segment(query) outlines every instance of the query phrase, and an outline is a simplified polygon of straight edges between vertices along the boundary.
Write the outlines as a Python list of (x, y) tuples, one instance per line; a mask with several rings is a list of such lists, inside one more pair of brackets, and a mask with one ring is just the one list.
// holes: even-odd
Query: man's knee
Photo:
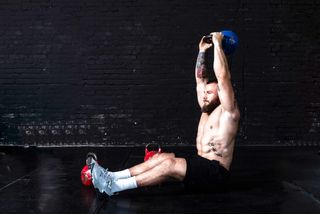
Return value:
[(155, 154), (152, 158), (156, 159), (159, 158), (162, 160), (164, 160), (170, 158), (174, 158), (175, 156), (175, 154), (173, 153), (159, 153)]
[(187, 164), (185, 159), (172, 157), (174, 158), (168, 158), (166, 159), (161, 163), (163, 171), (165, 172), (164, 174), (170, 177), (177, 178), (175, 179), (181, 180), (185, 177), (186, 173)]
[(159, 155), (163, 157), (164, 159), (175, 158), (175, 154), (173, 153), (160, 153)]
[(173, 171), (175, 163), (175, 159), (173, 158), (168, 158), (164, 159), (161, 163), (161, 170), (165, 173), (163, 174), (169, 175), (173, 173)]
[(169, 157), (165, 159), (162, 163), (164, 166), (168, 168), (173, 166), (175, 163), (175, 159), (173, 157)]

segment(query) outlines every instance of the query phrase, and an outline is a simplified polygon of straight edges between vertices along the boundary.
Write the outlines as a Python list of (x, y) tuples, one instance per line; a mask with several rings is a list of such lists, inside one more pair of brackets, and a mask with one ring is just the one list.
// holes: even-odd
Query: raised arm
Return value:
[(198, 102), (201, 108), (203, 105), (203, 99), (205, 88), (206, 85), (208, 81), (206, 65), (205, 64), (205, 54), (206, 50), (212, 46), (212, 44), (205, 43), (203, 37), (200, 42), (199, 45), (199, 51), (196, 63), (195, 72), (196, 86), (197, 96)]
[(222, 33), (218, 32), (214, 32), (216, 33), (212, 33), (212, 39), (214, 46), (214, 59), (213, 66), (215, 75), (218, 81), (218, 93), (219, 99), (223, 109), (228, 112), (233, 113), (237, 110), (237, 106), (231, 81), (231, 75), (229, 70), (227, 61), (226, 57), (222, 48), (222, 41), (223, 37)]

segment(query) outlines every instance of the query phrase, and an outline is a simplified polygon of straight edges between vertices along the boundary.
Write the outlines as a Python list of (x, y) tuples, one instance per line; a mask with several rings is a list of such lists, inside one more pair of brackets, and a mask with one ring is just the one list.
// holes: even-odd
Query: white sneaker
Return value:
[(105, 192), (106, 194), (110, 196), (113, 195), (113, 192), (111, 191), (113, 182), (113, 179), (110, 172), (109, 173), (108, 169), (105, 169), (99, 165), (96, 161), (93, 160), (92, 163), (91, 167), (92, 181), (94, 187), (98, 189), (101, 193)]

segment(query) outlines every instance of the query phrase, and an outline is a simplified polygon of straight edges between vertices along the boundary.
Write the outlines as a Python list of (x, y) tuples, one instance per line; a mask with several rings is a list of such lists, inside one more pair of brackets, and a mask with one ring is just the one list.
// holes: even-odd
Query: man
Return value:
[[(231, 77), (225, 55), (222, 48), (222, 43), (223, 35), (219, 31), (212, 34), (212, 43), (206, 43), (203, 36), (199, 44), (199, 52), (196, 65), (195, 73), (198, 102), (201, 108), (202, 112), (199, 124), (196, 142), (198, 155), (192, 158), (180, 158), (171, 153), (163, 153), (157, 154), (147, 161), (128, 169), (117, 172), (111, 172), (103, 168), (93, 161), (91, 165), (93, 184), (101, 193), (105, 192), (110, 196), (117, 192), (138, 187), (156, 185), (161, 183), (171, 178), (181, 181), (188, 187), (195, 188), (216, 188), (222, 185), (228, 177), (233, 155), (235, 141), (240, 115), (231, 82)], [(205, 63), (205, 53), (212, 45), (214, 48), (214, 60), (213, 65), (214, 71), (217, 81), (213, 82), (209, 82)]]

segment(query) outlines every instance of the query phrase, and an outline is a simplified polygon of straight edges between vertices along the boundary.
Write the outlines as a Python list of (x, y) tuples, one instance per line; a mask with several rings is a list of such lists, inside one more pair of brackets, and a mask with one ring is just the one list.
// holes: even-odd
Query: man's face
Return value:
[(217, 87), (217, 83), (209, 83), (211, 84), (207, 84), (204, 93), (203, 102), (204, 104), (202, 108), (202, 112), (209, 113), (210, 113), (218, 106), (219, 102)]

